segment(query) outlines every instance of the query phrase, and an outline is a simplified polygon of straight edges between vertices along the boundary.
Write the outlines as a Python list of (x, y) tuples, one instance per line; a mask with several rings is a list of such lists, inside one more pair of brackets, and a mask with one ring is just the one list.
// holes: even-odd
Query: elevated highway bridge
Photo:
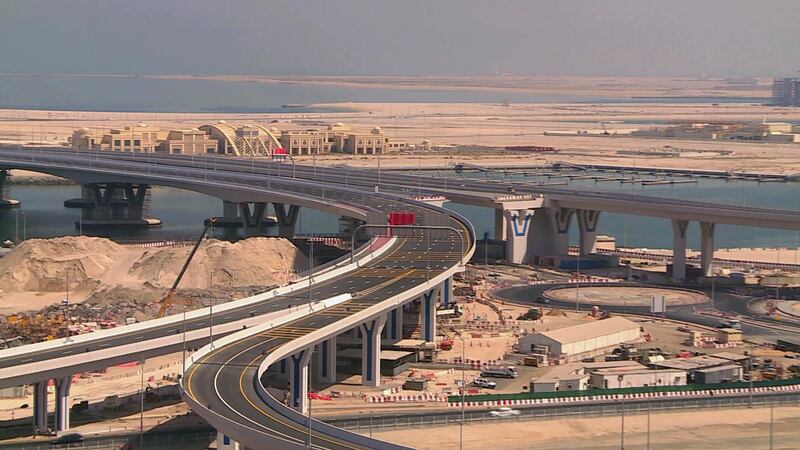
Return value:
[[(452, 275), (462, 270), (476, 248), (474, 232), (466, 219), (440, 207), (444, 200), (490, 207), (497, 211), (497, 234), (508, 242), (507, 256), (516, 262), (526, 262), (538, 253), (568, 251), (564, 238), (573, 215), (579, 218), (582, 251), (592, 251), (592, 237), (600, 211), (607, 211), (663, 217), (676, 223), (676, 243), (685, 242), (685, 226), (690, 219), (704, 223), (704, 252), (713, 251), (713, 226), (716, 222), (800, 230), (800, 213), (624, 194), (589, 192), (573, 189), (529, 187), (464, 179), (450, 180), (347, 168), (322, 168), (264, 161), (217, 158), (93, 153), (46, 149), (0, 149), (0, 169), (25, 169), (66, 177), (84, 184), (119, 183), (172, 186), (216, 196), (232, 204), (271, 203), (316, 208), (352, 219), (351, 233), (362, 223), (383, 224), (391, 211), (415, 212), (420, 229), (369, 233), (370, 245), (364, 245), (352, 263), (346, 259), (289, 286), (210, 310), (197, 310), (183, 317), (171, 316), (113, 330), (0, 351), (0, 387), (29, 383), (35, 384), (34, 419), (37, 428), (47, 427), (46, 382), (57, 379), (56, 429), (68, 429), (67, 403), (72, 374), (205, 344), (209, 327), (216, 340), (187, 356), (182, 392), (188, 404), (220, 431), (248, 448), (305, 448), (310, 440), (314, 448), (396, 448), (392, 444), (371, 440), (306, 418), (309, 362), (323, 380), (335, 381), (336, 336), (358, 328), (362, 343), (362, 379), (365, 384), (378, 385), (381, 333), (385, 327), (388, 340), (397, 339), (406, 304), (419, 302), (424, 339), (434, 340), (436, 302), (449, 302)], [(289, 392), (287, 407), (266, 389), (265, 374), (271, 366), (287, 376)], [(294, 233), (292, 213), (279, 218), (282, 236)], [(540, 249), (540, 240), (550, 247)]]

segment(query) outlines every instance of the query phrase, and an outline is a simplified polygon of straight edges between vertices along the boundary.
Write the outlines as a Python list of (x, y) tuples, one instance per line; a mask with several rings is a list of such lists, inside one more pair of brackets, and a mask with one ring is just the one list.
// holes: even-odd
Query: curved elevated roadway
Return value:
[[(270, 316), (270, 329), (262, 331), (259, 325), (229, 335), (201, 350), (190, 358), (185, 380), (185, 396), (188, 403), (219, 429), (252, 448), (275, 447), (305, 446), (307, 432), (298, 417), (269, 396), (261, 383), (262, 376), (268, 365), (296, 350), (348, 330), (420, 296), (462, 268), (474, 250), (474, 234), (467, 220), (443, 209), (395, 196), (275, 176), (265, 182), (263, 174), (228, 171), (219, 167), (211, 173), (202, 168), (120, 159), (84, 154), (15, 151), (0, 151), (0, 167), (25, 169), (49, 173), (79, 180), (114, 180), (168, 185), (252, 201), (254, 195), (285, 197), (287, 202), (329, 208), (358, 217), (385, 221), (387, 212), (397, 210), (416, 212), (418, 224), (453, 228), (449, 230), (402, 231), (386, 245), (381, 254), (361, 264), (349, 265), (344, 273), (313, 284), (309, 293), (305, 284), (285, 295), (279, 293), (249, 300), (248, 305), (239, 307), (233, 302), (229, 311), (213, 313), (214, 323), (220, 325), (257, 314), (286, 311), (287, 306), (329, 298), (344, 298), (340, 302), (308, 311), (296, 310), (287, 316)], [(114, 358), (91, 358), (98, 352), (110, 351), (129, 361), (132, 354), (144, 355), (156, 340), (175, 337), (185, 329), (192, 331), (205, 329), (210, 317), (193, 315), (189, 320), (177, 322), (173, 316), (118, 329), (111, 333), (93, 333), (62, 342), (37, 344), (0, 353), (0, 383), (30, 382), (90, 369), (90, 365), (107, 364)], [(312, 440), (315, 448), (391, 448), (389, 444), (374, 441), (315, 422)], [(133, 345), (139, 350), (120, 356), (116, 350)], [(275, 327), (271, 325), (291, 318), (290, 322)], [(64, 373), (53, 374), (54, 365)]]

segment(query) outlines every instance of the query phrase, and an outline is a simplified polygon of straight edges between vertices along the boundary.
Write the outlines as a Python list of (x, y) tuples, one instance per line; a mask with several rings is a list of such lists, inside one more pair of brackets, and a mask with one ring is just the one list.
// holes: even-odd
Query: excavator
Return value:
[(183, 265), (171, 288), (170, 288), (165, 297), (159, 301), (160, 307), (155, 318), (163, 318), (170, 306), (174, 304), (192, 305), (193, 303), (192, 299), (178, 298), (175, 297), (175, 292), (189, 265), (203, 240), (205, 239), (208, 233), (209, 229), (213, 229), (215, 219), (212, 218), (207, 221), (201, 234), (197, 240), (194, 246)]

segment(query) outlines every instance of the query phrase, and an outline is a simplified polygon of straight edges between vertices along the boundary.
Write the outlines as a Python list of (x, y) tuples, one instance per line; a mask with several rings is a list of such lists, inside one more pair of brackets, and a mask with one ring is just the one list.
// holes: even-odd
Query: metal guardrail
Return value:
[[(514, 409), (520, 414), (506, 417), (495, 417), (489, 413), (496, 408), (485, 408), (479, 411), (465, 411), (464, 416), (465, 423), (489, 423), (498, 421), (543, 419), (570, 416), (582, 417), (605, 416), (619, 416), (624, 409), (625, 414), (639, 414), (647, 412), (717, 408), (749, 406), (782, 405), (800, 405), (800, 393), (755, 396), (751, 399), (747, 396), (725, 397), (712, 397), (643, 401), (619, 401), (602, 403), (552, 405)], [(327, 422), (338, 427), (357, 432), (392, 430), (461, 424), (461, 412), (454, 409), (452, 412), (411, 415), (400, 415), (393, 417), (380, 417), (368, 416), (351, 419), (334, 419)]]

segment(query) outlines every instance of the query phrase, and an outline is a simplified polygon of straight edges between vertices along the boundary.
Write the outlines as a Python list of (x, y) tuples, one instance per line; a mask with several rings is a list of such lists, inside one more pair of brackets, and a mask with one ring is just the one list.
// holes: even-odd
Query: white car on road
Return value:
[(478, 387), (493, 389), (496, 388), (496, 383), (493, 381), (483, 378), (476, 378), (473, 382), (474, 385)]
[(491, 416), (500, 418), (511, 417), (520, 415), (520, 411), (506, 407), (502, 407), (498, 409), (490, 412), (489, 413)]

